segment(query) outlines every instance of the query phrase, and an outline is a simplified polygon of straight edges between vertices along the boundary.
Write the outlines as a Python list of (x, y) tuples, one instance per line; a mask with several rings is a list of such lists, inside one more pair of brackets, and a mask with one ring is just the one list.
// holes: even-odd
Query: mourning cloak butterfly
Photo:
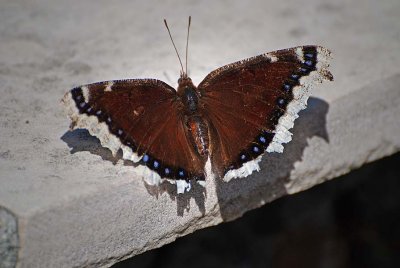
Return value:
[[(283, 144), (291, 140), (291, 130), (300, 110), (305, 109), (312, 85), (327, 80), (334, 80), (329, 70), (330, 51), (320, 46), (301, 46), (292, 48), (271, 52), (226, 65), (213, 71), (196, 87), (182, 67), (177, 90), (161, 81), (153, 79), (139, 79), (119, 80), (95, 83), (74, 88), (64, 96), (62, 100), (73, 123), (73, 128), (85, 128), (93, 135), (98, 137), (102, 145), (109, 148), (113, 154), (122, 149), (124, 159), (139, 163), (138, 167), (142, 172), (148, 184), (157, 185), (164, 179), (176, 182), (178, 194), (190, 189), (190, 180), (194, 179), (201, 183), (211, 173), (227, 181), (236, 177), (246, 177), (255, 170), (259, 171), (259, 163), (264, 152), (283, 152)], [(205, 170), (206, 162), (211, 168), (210, 172)]]

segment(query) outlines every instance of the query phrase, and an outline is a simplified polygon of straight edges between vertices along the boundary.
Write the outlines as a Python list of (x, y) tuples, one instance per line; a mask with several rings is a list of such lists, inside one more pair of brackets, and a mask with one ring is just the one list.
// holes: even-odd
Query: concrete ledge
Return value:
[[(314, 98), (310, 100), (308, 109), (303, 112), (294, 129), (294, 140), (287, 146), (284, 154), (271, 154), (262, 161), (262, 171), (244, 180), (239, 179), (226, 183), (219, 181), (207, 182), (206, 191), (198, 188), (189, 194), (176, 196), (174, 186), (165, 185), (164, 192), (149, 190), (150, 196), (144, 189), (144, 183), (137, 188), (131, 185), (133, 180), (141, 181), (141, 178), (130, 178), (124, 183), (108, 187), (73, 199), (22, 218), (23, 223), (21, 235), (22, 245), (20, 255), (25, 265), (34, 266), (45, 261), (48, 266), (58, 266), (71, 263), (75, 266), (101, 266), (110, 264), (173, 241), (178, 237), (188, 234), (196, 230), (240, 217), (244, 212), (260, 206), (284, 195), (304, 190), (328, 179), (336, 177), (364, 164), (399, 151), (400, 139), (397, 134), (400, 128), (395, 115), (400, 114), (400, 96), (398, 86), (400, 82), (400, 74), (384, 81), (380, 81), (329, 104), (319, 99)], [(102, 150), (97, 141), (86, 133), (79, 132), (68, 135), (68, 144), (75, 138), (87, 140), (86, 148), (76, 146), (72, 148), (81, 152), (89, 151), (101, 155)], [(114, 168), (123, 167), (120, 162)]]
[[(285, 195), (301, 191), (350, 171), (366, 163), (400, 151), (400, 89), (398, 26), (397, 12), (400, 8), (397, 0), (390, 1), (371, 7), (356, 2), (340, 1), (334, 4), (313, 0), (306, 13), (300, 16), (290, 3), (267, 7), (264, 1), (254, 2), (254, 8), (244, 12), (239, 0), (229, 7), (217, 2), (213, 6), (194, 4), (181, 11), (179, 2), (165, 4), (156, 9), (147, 5), (124, 8), (108, 2), (71, 5), (69, 1), (54, 3), (43, 0), (39, 3), (2, 3), (0, 11), (0, 34), (2, 38), (0, 49), (0, 77), (1, 83), (0, 116), (0, 245), (1, 266), (37, 267), (108, 266), (118, 261), (161, 246), (196, 230), (234, 219), (246, 212)], [(192, 29), (192, 77), (196, 84), (214, 67), (260, 53), (304, 43), (314, 43), (327, 46), (334, 52), (333, 73), (336, 81), (319, 88), (308, 102), (309, 106), (295, 123), (293, 141), (286, 146), (283, 154), (270, 154), (263, 158), (261, 172), (246, 178), (225, 183), (221, 181), (207, 181), (206, 188), (197, 187), (187, 195), (176, 195), (175, 187), (165, 183), (161, 188), (147, 187), (130, 163), (121, 161), (120, 156), (115, 158), (84, 130), (67, 131), (69, 122), (63, 113), (59, 102), (64, 93), (75, 85), (102, 80), (132, 77), (154, 77), (175, 85), (176, 60), (162, 25), (163, 14), (156, 10), (170, 10), (172, 17), (183, 18), (182, 14), (198, 14)], [(173, 32), (185, 32), (184, 18), (170, 22), (179, 25)], [(183, 34), (177, 34), (177, 40), (184, 40)], [(265, 29), (263, 36), (255, 29)], [(220, 33), (230, 33), (221, 38)], [(209, 10), (221, 10), (214, 14)]]

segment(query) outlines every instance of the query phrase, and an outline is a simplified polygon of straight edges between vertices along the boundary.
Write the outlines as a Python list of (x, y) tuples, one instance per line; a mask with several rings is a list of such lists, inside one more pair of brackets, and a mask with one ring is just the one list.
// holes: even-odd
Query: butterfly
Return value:
[[(311, 88), (324, 80), (334, 80), (328, 69), (332, 52), (321, 46), (300, 46), (267, 53), (223, 66), (209, 73), (199, 85), (195, 86), (187, 73), (187, 44), (186, 48), (186, 72), (184, 69), (167, 24), (164, 20), (182, 68), (177, 89), (159, 80), (151, 79), (131, 79), (100, 82), (76, 87), (66, 93), (62, 101), (72, 122), (72, 128), (84, 128), (99, 139), (102, 145), (110, 149), (114, 155), (121, 149), (123, 153), (123, 158), (138, 163), (138, 167), (148, 184), (156, 185), (165, 179), (176, 183), (178, 194), (190, 190), (193, 179), (203, 185), (205, 179), (212, 174), (226, 181), (238, 177), (246, 177), (259, 168), (258, 164), (265, 152), (283, 152), (283, 144), (291, 140), (291, 130), (300, 110), (305, 109)], [(206, 165), (212, 167), (207, 172)]]

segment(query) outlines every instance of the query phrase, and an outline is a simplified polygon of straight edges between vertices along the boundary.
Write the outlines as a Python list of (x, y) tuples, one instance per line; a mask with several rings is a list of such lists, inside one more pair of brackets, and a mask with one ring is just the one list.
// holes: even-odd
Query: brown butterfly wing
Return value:
[(268, 53), (222, 67), (212, 72), (197, 86), (201, 96), (201, 106), (211, 125), (213, 145), (211, 152), (212, 163), (215, 171), (221, 176), (233, 169), (239, 170), (234, 174), (229, 173), (231, 177), (240, 177), (249, 175), (252, 171), (259, 167), (253, 165), (240, 169), (246, 163), (258, 158), (266, 150), (270, 152), (276, 151), (281, 152), (283, 148), (281, 144), (289, 141), (291, 135), (288, 131), (292, 126), (299, 110), (303, 109), (309, 93), (310, 86), (315, 82), (319, 82), (325, 79), (332, 80), (332, 76), (327, 69), (330, 52), (322, 47), (310, 46), (304, 46)]
[(203, 178), (203, 170), (204, 164), (194, 151), (188, 140), (182, 118), (181, 105), (174, 89), (161, 81), (149, 79), (139, 79), (135, 80), (122, 80), (96, 83), (76, 88), (67, 93), (63, 100), (68, 109), (68, 113), (76, 127), (89, 129), (90, 133), (98, 137), (103, 146), (109, 147), (114, 154), (121, 147), (124, 153), (123, 158), (134, 161), (146, 166), (157, 173), (163, 178), (176, 179), (189, 179), (193, 177)]

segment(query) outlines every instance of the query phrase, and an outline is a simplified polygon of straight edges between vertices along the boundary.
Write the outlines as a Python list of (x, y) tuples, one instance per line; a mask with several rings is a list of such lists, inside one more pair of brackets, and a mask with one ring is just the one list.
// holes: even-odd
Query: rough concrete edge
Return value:
[[(170, 231), (169, 234), (153, 238), (153, 240), (148, 242), (144, 247), (138, 250), (133, 250), (124, 255), (118, 256), (114, 256), (103, 259), (101, 261), (91, 262), (85, 265), (85, 267), (109, 267), (121, 261), (128, 259), (146, 252), (150, 250), (156, 249), (173, 242), (179, 238), (190, 234), (198, 230), (209, 227), (216, 226), (224, 221), (219, 216), (219, 207), (216, 203), (215, 206), (211, 209), (207, 215), (195, 217), (189, 222), (183, 225), (180, 225)], [(201, 228), (196, 228), (196, 226), (204, 226)]]
[(0, 267), (7, 268), (16, 267), (18, 259), (19, 242), (18, 223), (18, 218), (10, 211), (4, 207), (0, 206)]

